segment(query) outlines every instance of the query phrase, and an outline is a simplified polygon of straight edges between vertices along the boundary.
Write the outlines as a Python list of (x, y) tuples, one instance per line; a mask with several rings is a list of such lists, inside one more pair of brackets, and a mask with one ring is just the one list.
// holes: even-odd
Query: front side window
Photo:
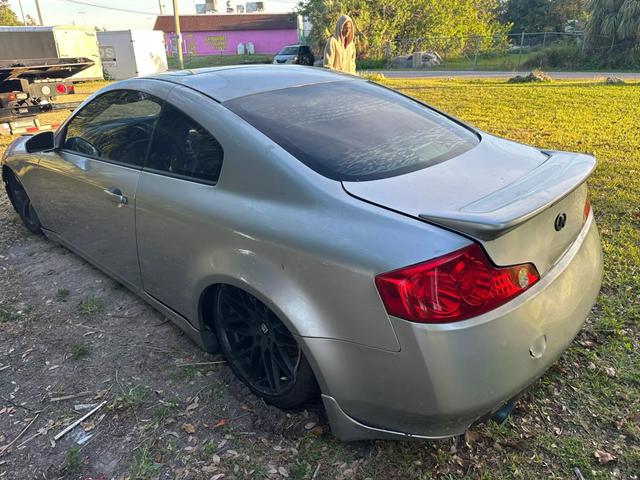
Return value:
[(143, 92), (128, 90), (114, 90), (99, 96), (89, 103), (73, 117), (67, 126), (64, 145), (64, 149), (80, 154), (138, 167), (142, 166), (149, 144), (155, 123), (161, 111), (161, 100)]
[(303, 163), (324, 176), (341, 181), (363, 181), (389, 177), (425, 168), (445, 161), (470, 149), (479, 142), (478, 136), (470, 130), (433, 110), (393, 91), (362, 81), (339, 81), (283, 89), (241, 97), (225, 102), (225, 106), (278, 144)]
[(218, 141), (206, 130), (192, 119), (170, 104), (166, 103), (158, 122), (147, 162), (146, 169), (163, 173), (167, 173), (190, 180), (202, 181), (206, 183), (215, 183), (218, 179), (223, 161), (223, 150)]

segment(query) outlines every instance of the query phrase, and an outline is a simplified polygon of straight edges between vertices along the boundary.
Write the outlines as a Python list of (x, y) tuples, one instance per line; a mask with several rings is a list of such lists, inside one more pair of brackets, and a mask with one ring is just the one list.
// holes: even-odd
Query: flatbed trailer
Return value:
[(37, 59), (0, 61), (0, 134), (9, 134), (40, 131), (48, 127), (39, 123), (37, 118), (38, 114), (56, 110), (69, 109), (73, 110), (80, 102), (53, 103), (57, 96), (76, 93), (73, 82), (69, 78), (76, 73), (92, 66), (94, 62), (85, 58), (53, 58), (51, 59)]

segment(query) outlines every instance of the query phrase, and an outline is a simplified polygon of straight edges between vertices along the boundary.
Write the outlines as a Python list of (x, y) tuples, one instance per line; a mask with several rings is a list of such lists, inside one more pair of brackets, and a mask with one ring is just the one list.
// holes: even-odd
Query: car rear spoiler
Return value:
[(591, 155), (551, 151), (542, 151), (550, 157), (545, 162), (517, 181), (482, 198), (453, 211), (432, 213), (426, 212), (419, 214), (419, 217), (431, 223), (483, 240), (492, 240), (517, 227), (567, 196), (586, 181), (596, 166), (596, 159)]

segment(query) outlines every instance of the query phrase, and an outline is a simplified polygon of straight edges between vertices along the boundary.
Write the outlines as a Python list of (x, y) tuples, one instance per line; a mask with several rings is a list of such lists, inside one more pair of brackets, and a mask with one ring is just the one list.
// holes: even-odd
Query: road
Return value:
[[(389, 78), (413, 78), (418, 77), (423, 78), (454, 77), (485, 78), (506, 78), (514, 76), (517, 74), (525, 75), (530, 72), (492, 71), (434, 70), (389, 70), (387, 71), (379, 71)], [(544, 72), (548, 75), (555, 79), (590, 79), (614, 76), (626, 80), (640, 80), (640, 72)]]

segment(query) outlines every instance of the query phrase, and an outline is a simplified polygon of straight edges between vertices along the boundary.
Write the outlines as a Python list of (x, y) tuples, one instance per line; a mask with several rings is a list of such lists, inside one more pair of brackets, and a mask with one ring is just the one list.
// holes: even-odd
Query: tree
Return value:
[(591, 49), (610, 43), (612, 48), (617, 42), (629, 48), (640, 47), (640, 0), (590, 0), (587, 7), (590, 14), (586, 29), (586, 41)]
[(587, 0), (504, 0), (501, 4), (500, 18), (506, 23), (513, 23), (512, 33), (553, 31), (562, 32), (570, 20), (585, 21), (587, 16), (586, 5)]
[(7, 26), (11, 26), (22, 25), (22, 22), (19, 21), (17, 16), (15, 12), (10, 8), (8, 0), (0, 0), (0, 25)]
[[(356, 46), (360, 57), (381, 57), (388, 43), (393, 52), (402, 54), (424, 49), (447, 50), (452, 54), (459, 53), (464, 49), (465, 41), (471, 37), (483, 48), (489, 48), (493, 42), (491, 38), (504, 39), (509, 26), (501, 24), (497, 18), (498, 0), (449, 0), (445, 2), (438, 0), (387, 0), (379, 2), (373, 2), (369, 0), (302, 0), (298, 6), (298, 13), (308, 17), (312, 25), (309, 42), (318, 49), (322, 49), (328, 37), (332, 34), (336, 20), (343, 13), (349, 14), (354, 21), (356, 32)], [(448, 42), (452, 38), (457, 38), (459, 42)]]

